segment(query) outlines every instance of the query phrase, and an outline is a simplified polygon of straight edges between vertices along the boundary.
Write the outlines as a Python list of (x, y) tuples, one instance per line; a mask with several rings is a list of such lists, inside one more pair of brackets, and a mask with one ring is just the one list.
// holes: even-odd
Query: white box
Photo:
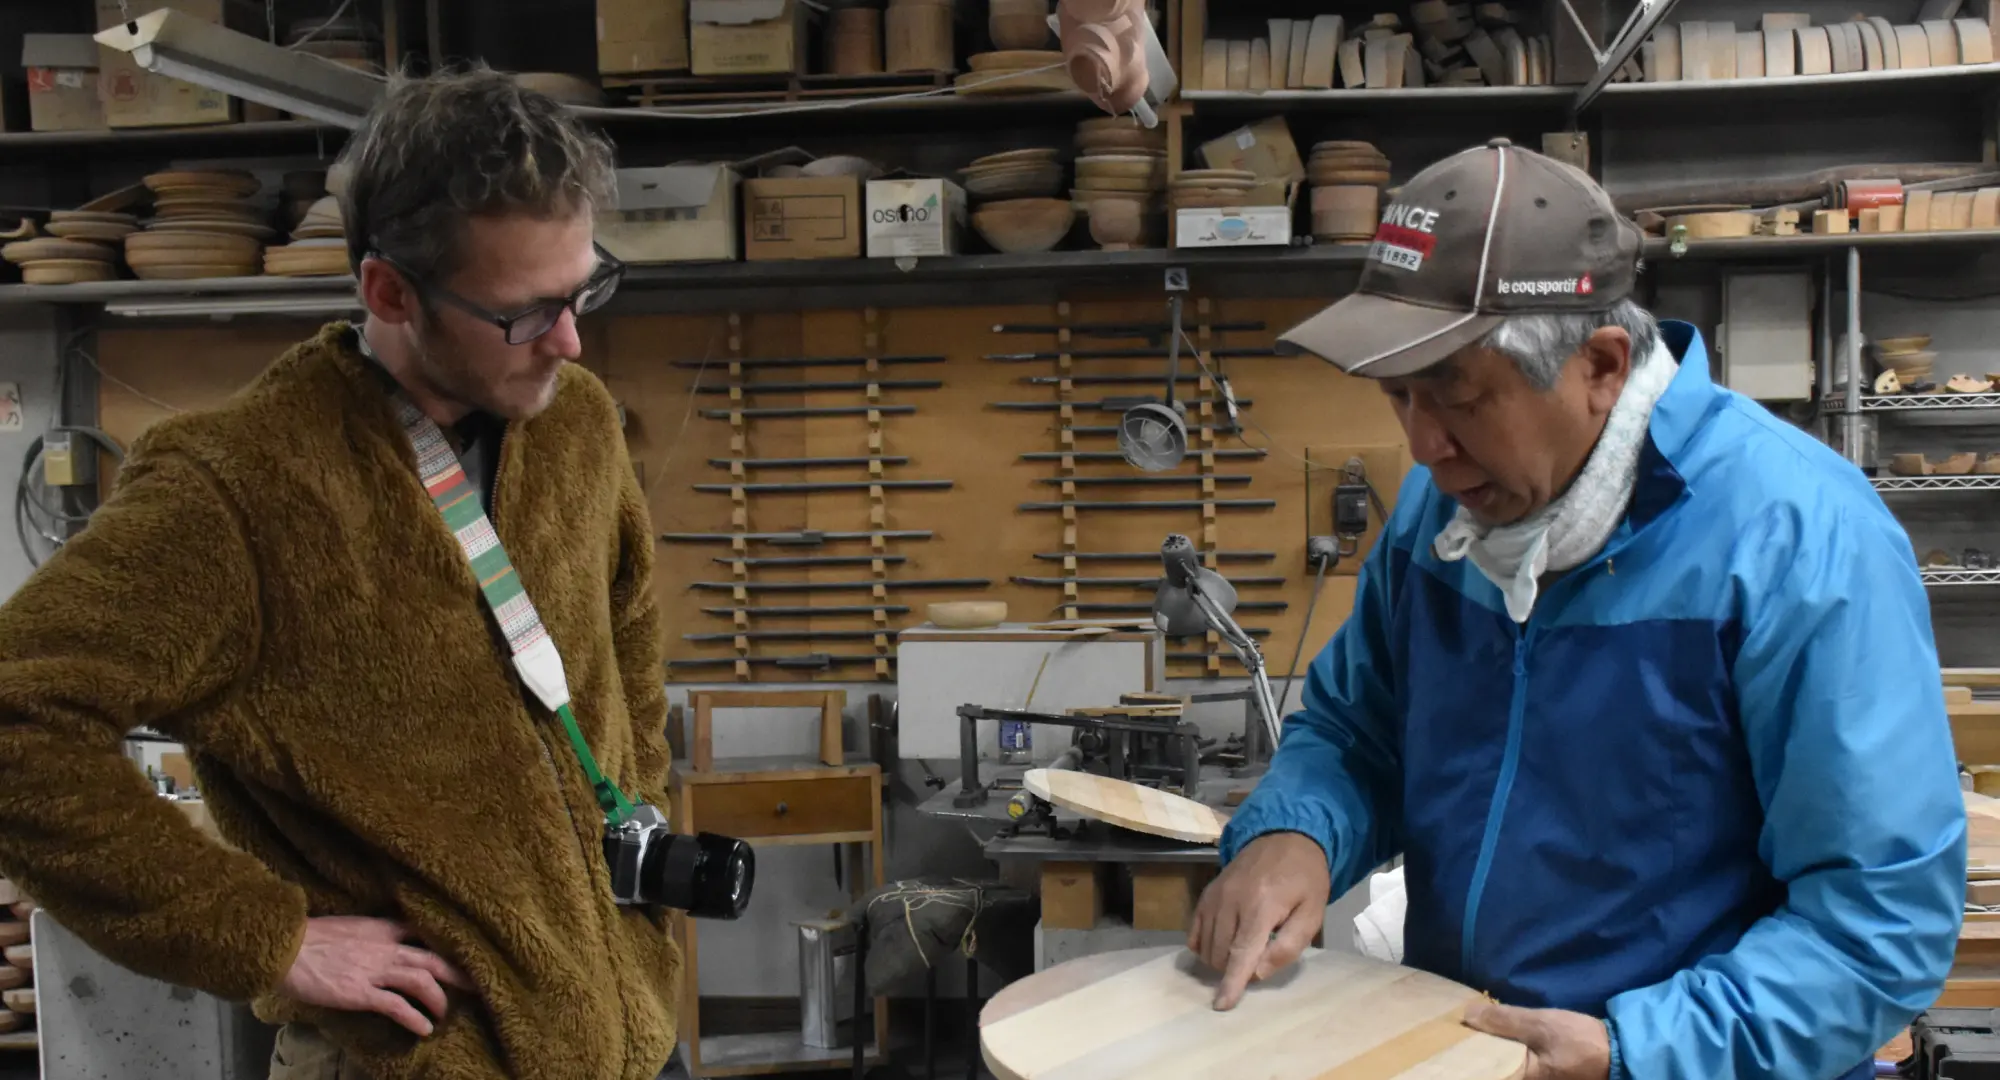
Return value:
[(963, 189), (951, 181), (939, 179), (870, 180), (866, 194), (866, 250), (868, 257), (923, 257), (957, 255), (966, 221), (966, 198)]
[(1292, 239), (1292, 215), (1289, 208), (1281, 206), (1254, 206), (1228, 209), (1182, 209), (1176, 212), (1176, 248), (1211, 247), (1290, 246)]
[[(1723, 275), (1721, 314), (1716, 337), (1723, 384), (1757, 401), (1795, 401), (1808, 399), (1814, 392), (1817, 374), (1813, 351), (1813, 311), (1814, 289), (1810, 275), (1803, 273), (1740, 272)], [(1835, 356), (1836, 364), (1845, 364), (1844, 356)]]
[[(976, 630), (946, 630), (928, 624), (903, 630), (897, 638), (899, 756), (945, 762), (955, 767), (961, 756), (961, 721), (956, 709), (965, 704), (1063, 715), (1070, 708), (1116, 706), (1122, 693), (1164, 690), (1164, 638), (1155, 630), (1129, 630), (1086, 636), (1060, 631), (1034, 630), (1019, 624)], [(1050, 763), (1070, 747), (1073, 728), (1037, 725), (1031, 729), (1031, 760), (1040, 765)], [(978, 759), (990, 763), (999, 760), (997, 721), (980, 721), (975, 725)]]

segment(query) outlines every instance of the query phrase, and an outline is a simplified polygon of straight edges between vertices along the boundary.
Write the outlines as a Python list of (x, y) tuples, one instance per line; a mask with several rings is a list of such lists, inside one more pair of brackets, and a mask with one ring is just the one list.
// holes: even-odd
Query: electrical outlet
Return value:
[(43, 438), (42, 460), (45, 485), (52, 487), (86, 486), (96, 483), (96, 445), (87, 438), (66, 429), (56, 428), (48, 432)]
[[(1352, 553), (1344, 554), (1329, 571), (1329, 576), (1357, 574), (1384, 523), (1384, 511), (1393, 512), (1397, 494), (1411, 462), (1403, 445), (1346, 445), (1306, 447), (1305, 457), (1312, 467), (1306, 473), (1306, 535), (1309, 543), (1305, 569), (1315, 573), (1319, 567), (1310, 552), (1310, 540), (1316, 537), (1336, 537), (1344, 531), (1336, 511), (1350, 529), (1354, 521), (1365, 521), (1365, 527), (1354, 542)], [(1341, 492), (1344, 466), (1352, 459), (1361, 460), (1367, 481), (1384, 505), (1379, 511), (1365, 493)]]

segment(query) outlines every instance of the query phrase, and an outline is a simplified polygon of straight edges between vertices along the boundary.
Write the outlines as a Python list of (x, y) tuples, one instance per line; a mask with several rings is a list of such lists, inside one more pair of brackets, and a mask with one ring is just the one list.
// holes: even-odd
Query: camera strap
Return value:
[(464, 553), (485, 600), (508, 643), (516, 671), (535, 696), (562, 721), (573, 748), (601, 808), (612, 825), (622, 825), (634, 810), (627, 796), (603, 774), (574, 717), (564, 668), (559, 654), (482, 507), (481, 500), (439, 427), (398, 389), (392, 394), (400, 421), (415, 453), (420, 479)]

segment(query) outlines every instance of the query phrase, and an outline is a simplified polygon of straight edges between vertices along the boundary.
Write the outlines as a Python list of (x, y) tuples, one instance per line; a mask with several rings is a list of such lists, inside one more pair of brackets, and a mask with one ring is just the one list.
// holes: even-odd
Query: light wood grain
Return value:
[(1069, 770), (1034, 769), (1024, 774), (1023, 785), (1031, 794), (1053, 804), (1097, 820), (1149, 834), (1209, 845), (1218, 841), (1227, 818), (1214, 809), (1186, 797), (1116, 779)]
[(1312, 950), (1292, 970), (1252, 987), (1238, 1007), (1223, 1013), (1212, 1008), (1216, 977), (1182, 948), (1109, 953), (1059, 965), (1008, 987), (981, 1014), (981, 1046), (987, 1065), (1002, 1080), (1187, 1080), (1253, 1075), (1262, 1080), (1384, 1080), (1423, 1077), (1457, 1080), (1511, 1080), (1524, 1074), (1526, 1050), (1521, 1045), (1475, 1032), (1459, 1023), (1465, 1006), (1479, 998), (1473, 990), (1423, 972), (1351, 954)]

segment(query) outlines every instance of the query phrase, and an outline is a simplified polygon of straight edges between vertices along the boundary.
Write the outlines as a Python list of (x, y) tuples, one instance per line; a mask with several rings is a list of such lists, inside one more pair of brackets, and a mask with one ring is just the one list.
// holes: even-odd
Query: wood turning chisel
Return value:
[(866, 391), (872, 386), (883, 390), (913, 390), (942, 388), (942, 380), (910, 380), (872, 380), (815, 382), (753, 383), (730, 385), (709, 384), (694, 387), (695, 394), (719, 395), (737, 391), (747, 394), (849, 391)]
[[(1071, 578), (1014, 576), (1010, 579), (1017, 584), (1043, 586), (1114, 587), (1157, 588), (1161, 581), (1159, 577), (1076, 577)], [(1242, 586), (1259, 585), (1282, 585), (1287, 579), (1281, 576), (1232, 576), (1228, 579), (1232, 585)]]
[(766, 543), (778, 546), (816, 547), (829, 542), (860, 541), (877, 539), (930, 539), (935, 534), (930, 530), (909, 530), (826, 532), (815, 530), (799, 530), (786, 532), (734, 533), (710, 533), (678, 532), (660, 534), (661, 541), (707, 543), (743, 541)]
[[(1158, 562), (1161, 555), (1156, 551), (1135, 552), (1057, 552), (1035, 553), (1034, 557), (1041, 560), (1056, 561), (1073, 558), (1079, 561), (1135, 561)], [(1275, 559), (1276, 551), (1236, 550), (1199, 553), (1202, 559), (1213, 557), (1219, 561), (1269, 561)]]
[(864, 491), (874, 488), (906, 490), (945, 490), (953, 487), (953, 480), (874, 480), (870, 481), (782, 482), (731, 484), (705, 483), (691, 485), (693, 490), (700, 493), (729, 493), (739, 490), (746, 494), (769, 494), (847, 491)]
[(681, 635), (683, 639), (692, 642), (726, 642), (740, 637), (750, 640), (785, 641), (802, 640), (865, 640), (880, 636), (891, 636), (897, 633), (895, 629), (885, 627), (878, 630), (747, 630), (739, 632), (693, 633)]
[(1026, 511), (1050, 511), (1071, 507), (1081, 510), (1171, 510), (1198, 509), (1208, 506), (1224, 509), (1274, 508), (1277, 504), (1275, 499), (1217, 499), (1213, 500), (1120, 501), (1032, 502), (1019, 504), (1019, 509)]
[[(1031, 352), (986, 354), (982, 359), (1010, 363), (1060, 360), (1066, 356), (1072, 360), (1124, 359), (1162, 359), (1161, 350), (1152, 348), (1129, 348), (1125, 349), (1107, 349), (1073, 350), (1069, 352)], [(1258, 358), (1278, 358), (1286, 355), (1273, 348), (1214, 348), (1202, 354), (1209, 359)]]
[(1048, 477), (1037, 479), (1037, 483), (1049, 485), (1074, 484), (1078, 486), (1118, 486), (1181, 485), (1198, 484), (1204, 481), (1230, 485), (1249, 484), (1253, 478), (1246, 474), (1220, 474), (1209, 476), (1191, 473), (1187, 474), (1157, 475)]
[[(1080, 410), (1091, 410), (1103, 412), (1123, 412), (1140, 404), (1160, 404), (1159, 399), (1147, 396), (1106, 398), (1094, 401), (1046, 402), (1024, 401), (1009, 401), (987, 402), (988, 407), (1003, 410), (1029, 412), (1055, 412), (1067, 406)], [(1180, 399), (1180, 403), (1192, 409), (1205, 404), (1227, 410), (1232, 401), (1219, 399)], [(1233, 399), (1233, 405), (1246, 408), (1254, 403), (1254, 399), (1243, 397)]]
[(880, 581), (868, 580), (813, 582), (691, 582), (687, 587), (692, 590), (727, 591), (739, 589), (751, 592), (866, 591), (879, 585), (885, 589), (984, 588), (992, 583), (986, 579), (925, 579), (907, 580), (885, 579)]
[(846, 556), (813, 556), (746, 558), (715, 557), (713, 561), (721, 564), (743, 567), (747, 569), (826, 566), (868, 566), (876, 562), (887, 564), (901, 564), (907, 561), (907, 556), (882, 554), (878, 555)]
[[(1118, 426), (1080, 425), (1065, 429), (1073, 435), (1084, 436), (1116, 436), (1120, 430)], [(1238, 435), (1244, 430), (1241, 426), (1232, 424), (1214, 425), (1190, 425), (1186, 429), (1191, 434), (1211, 431), (1221, 435)], [(1202, 451), (1198, 446), (1190, 445), (1187, 451), (1189, 458), (1198, 457)]]
[[(1099, 613), (1150, 613), (1154, 606), (1148, 602), (1126, 603), (1093, 603), (1056, 604), (1057, 609), (1074, 609), (1079, 611)], [(1235, 610), (1274, 611), (1287, 610), (1289, 605), (1284, 601), (1251, 601), (1239, 600)]]
[[(1117, 451), (1052, 451), (1048, 452), (1028, 452), (1017, 455), (1020, 461), (1060, 461), (1067, 458), (1080, 462), (1125, 462), (1124, 453)], [(1191, 461), (1202, 454), (1212, 454), (1218, 459), (1260, 459), (1268, 455), (1268, 450), (1263, 448), (1243, 448), (1239, 449), (1190, 450), (1187, 461)]]
[(907, 614), (911, 609), (905, 605), (854, 605), (850, 606), (772, 606), (750, 607), (713, 607), (701, 609), (704, 614), (727, 616), (739, 614), (754, 616), (792, 616), (809, 617), (827, 615), (843, 615), (872, 614), (878, 611), (887, 614)]
[(710, 465), (720, 468), (740, 467), (745, 469), (784, 468), (854, 467), (874, 464), (889, 465), (906, 465), (911, 460), (905, 456), (856, 456), (850, 457), (756, 458), (737, 459), (723, 458), (707, 459)]
[(774, 666), (783, 669), (824, 670), (837, 665), (872, 663), (879, 659), (894, 661), (894, 654), (836, 654), (815, 653), (780, 657), (731, 657), (680, 659), (672, 659), (665, 662), (669, 668), (732, 667), (739, 662), (755, 665)]
[[(1074, 386), (1107, 385), (1144, 385), (1159, 386), (1167, 380), (1163, 372), (1158, 374), (1082, 375), (1062, 376), (1031, 376), (1021, 380), (1025, 385), (1046, 386), (1058, 386), (1066, 382)], [(1175, 377), (1176, 384), (1197, 384), (1204, 376), (1196, 374), (1180, 374)]]
[[(865, 365), (871, 361), (866, 357), (809, 357), (805, 358), (729, 358), (702, 361), (682, 360), (672, 362), (673, 367), (681, 369), (700, 369), (726, 367), (733, 364), (746, 368), (762, 368), (773, 369), (847, 366)], [(942, 355), (911, 355), (872, 358), (875, 363), (883, 365), (902, 365), (944, 363), (947, 358)]]
[[(1014, 324), (995, 324), (991, 330), (997, 334), (1054, 334), (1067, 329), (1073, 336), (1083, 336), (1105, 338), (1164, 336), (1174, 331), (1174, 325), (1168, 322), (1128, 323), (1079, 323), (1070, 325), (1018, 323)], [(1249, 332), (1265, 330), (1263, 321), (1208, 322), (1205, 327), (1212, 332), (1244, 331)]]
[(784, 407), (733, 409), (699, 409), (699, 415), (706, 419), (730, 419), (732, 415), (750, 419), (800, 418), (843, 416), (860, 416), (876, 413), (887, 415), (907, 415), (916, 413), (916, 407), (909, 405), (877, 405), (864, 406)]

